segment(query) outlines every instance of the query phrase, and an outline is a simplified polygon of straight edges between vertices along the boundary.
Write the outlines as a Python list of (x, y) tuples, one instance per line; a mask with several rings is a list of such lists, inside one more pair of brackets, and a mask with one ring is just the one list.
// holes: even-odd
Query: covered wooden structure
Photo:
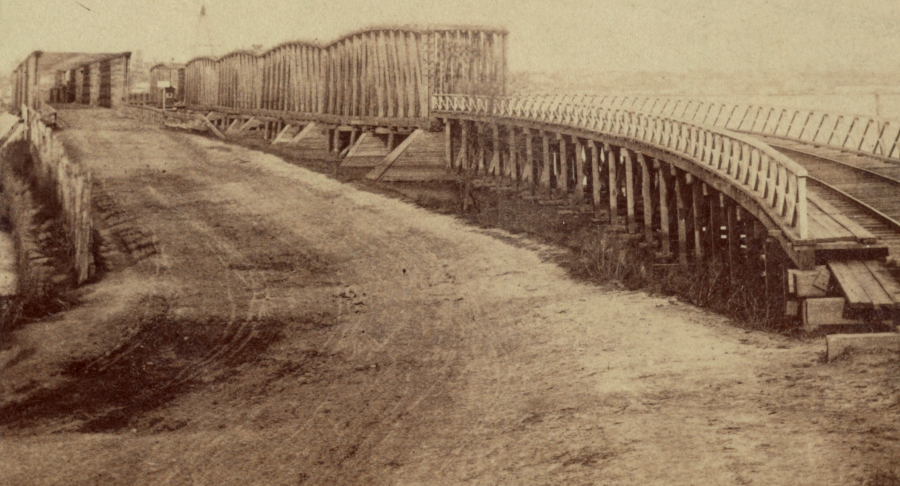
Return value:
[(305, 42), (287, 42), (260, 54), (244, 51), (233, 52), (218, 59), (198, 58), (186, 63), (186, 101), (187, 106), (202, 109), (257, 110), (256, 114), (263, 112), (333, 115), (338, 123), (354, 120), (383, 126), (386, 118), (405, 124), (429, 117), (430, 96), (435, 93), (504, 94), (506, 81), (506, 53), (507, 31), (499, 29), (459, 26), (455, 27), (393, 27), (371, 28), (349, 34), (327, 45)]
[(167, 81), (174, 90), (172, 97), (166, 100), (166, 104), (175, 104), (184, 102), (185, 78), (185, 65), (178, 63), (159, 63), (150, 68), (150, 81), (149, 102), (158, 105), (162, 105), (162, 96), (163, 92), (158, 86), (159, 81)]
[(101, 107), (116, 107), (126, 102), (128, 82), (128, 70), (131, 52), (113, 53), (66, 53), (34, 51), (13, 72), (12, 103), (19, 110), (23, 105), (38, 111), (44, 103), (79, 103)]

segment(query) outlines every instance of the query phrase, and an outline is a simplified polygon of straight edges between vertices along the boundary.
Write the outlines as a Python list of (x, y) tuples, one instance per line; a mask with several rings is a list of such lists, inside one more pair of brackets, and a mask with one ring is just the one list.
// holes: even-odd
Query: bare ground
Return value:
[(104, 274), (81, 291), (81, 304), (48, 320), (30, 324), (5, 337), (0, 348), (0, 484), (515, 484), (817, 484), (861, 484), (894, 461), (899, 450), (897, 356), (857, 355), (829, 364), (823, 362), (824, 343), (740, 329), (719, 316), (664, 298), (601, 288), (573, 281), (545, 256), (554, 250), (515, 236), (468, 227), (456, 220), (344, 185), (262, 153), (196, 136), (159, 130), (99, 109), (63, 112), (67, 144), (97, 175), (102, 203)]

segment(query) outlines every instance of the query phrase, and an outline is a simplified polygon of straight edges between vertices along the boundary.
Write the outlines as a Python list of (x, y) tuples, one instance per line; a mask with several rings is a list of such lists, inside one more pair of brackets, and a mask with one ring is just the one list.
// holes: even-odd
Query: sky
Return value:
[[(196, 54), (207, 54), (211, 43), (217, 55), (258, 44), (268, 47), (288, 40), (313, 40), (326, 43), (350, 31), (378, 25), (468, 24), (504, 27), (510, 31), (508, 54), (509, 68), (514, 71), (630, 72), (663, 71), (678, 73), (763, 71), (777, 73), (846, 70), (862, 72), (891, 72), (900, 69), (900, 0), (829, 0), (479, 0), (0, 0), (0, 72), (9, 72), (32, 51), (114, 52), (142, 50), (145, 61), (187, 61)], [(204, 4), (206, 13), (202, 29), (199, 14)]]

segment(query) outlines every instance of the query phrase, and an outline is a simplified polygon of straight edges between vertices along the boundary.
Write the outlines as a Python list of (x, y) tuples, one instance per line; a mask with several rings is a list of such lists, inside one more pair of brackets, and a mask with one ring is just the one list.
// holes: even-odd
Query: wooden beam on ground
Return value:
[(252, 123), (257, 120), (256, 119), (256, 118), (251, 116), (248, 120), (239, 127), (238, 131), (239, 133), (245, 131), (250, 125)]
[(239, 124), (240, 120), (236, 118), (233, 121), (227, 129), (226, 128), (225, 134), (235, 133), (234, 132), (235, 130), (235, 126)]
[(367, 179), (374, 180), (379, 180), (384, 174), (415, 139), (419, 137), (424, 132), (420, 129), (417, 129), (402, 142), (387, 156), (382, 164), (374, 169), (369, 174), (365, 175)]
[(308, 124), (300, 130), (300, 132), (290, 140), (289, 144), (297, 143), (315, 129), (315, 122)]
[(275, 138), (272, 142), (272, 144), (281, 143), (287, 143), (287, 140), (282, 141), (282, 138), (286, 132), (290, 129), (291, 125), (292, 124), (286, 123), (282, 129), (279, 132)]
[(225, 135), (217, 128), (215, 126), (206, 116), (198, 115), (205, 124), (218, 138), (222, 139), (226, 139)]

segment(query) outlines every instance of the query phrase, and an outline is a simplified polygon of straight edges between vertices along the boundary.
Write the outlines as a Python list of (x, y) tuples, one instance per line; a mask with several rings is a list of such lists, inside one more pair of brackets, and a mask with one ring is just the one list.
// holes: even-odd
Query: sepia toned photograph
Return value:
[(814, 485), (900, 486), (900, 3), (886, 1), (644, 0), (0, 0), (0, 486), (155, 485), (537, 486)]

